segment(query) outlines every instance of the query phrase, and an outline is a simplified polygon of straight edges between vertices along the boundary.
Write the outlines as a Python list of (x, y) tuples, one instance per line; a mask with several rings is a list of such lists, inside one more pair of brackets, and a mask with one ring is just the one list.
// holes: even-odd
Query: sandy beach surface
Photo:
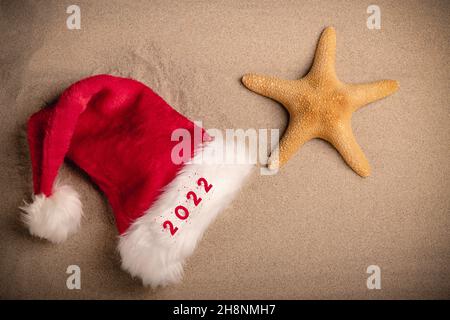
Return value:
[[(449, 1), (380, 1), (382, 30), (369, 30), (366, 25), (368, 1), (76, 1), (81, 9), (81, 30), (68, 30), (66, 25), (68, 1), (0, 1), (0, 129), (0, 298), (143, 299), (313, 299), (450, 298), (450, 114)], [(24, 131), (28, 117), (56, 99), (68, 85), (86, 76), (103, 73), (132, 77), (150, 86), (178, 111), (209, 128), (277, 128), (283, 131), (288, 123), (288, 114), (278, 103), (250, 92), (239, 81), (243, 74), (253, 72), (293, 79), (303, 76), (310, 67), (319, 35), (325, 26), (337, 28), (337, 74), (344, 82), (365, 82), (383, 79), (397, 79), (401, 89), (392, 96), (361, 109), (353, 117), (354, 132), (372, 166), (372, 176), (364, 180), (355, 174), (329, 144), (318, 139), (307, 143), (276, 176), (262, 176), (256, 169), (237, 197), (209, 228), (185, 267), (184, 279), (180, 284), (154, 290), (144, 287), (122, 270), (116, 248), (118, 235), (111, 210), (104, 196), (77, 168), (65, 164), (60, 173), (81, 193), (85, 214), (80, 231), (61, 245), (54, 245), (31, 237), (19, 221), (19, 207), (24, 199), (29, 200), (32, 190), (31, 171)], [(68, 265), (79, 265), (82, 276), (82, 290), (67, 290), (66, 271)], [(368, 290), (366, 268), (375, 264), (381, 268), (381, 290)]]

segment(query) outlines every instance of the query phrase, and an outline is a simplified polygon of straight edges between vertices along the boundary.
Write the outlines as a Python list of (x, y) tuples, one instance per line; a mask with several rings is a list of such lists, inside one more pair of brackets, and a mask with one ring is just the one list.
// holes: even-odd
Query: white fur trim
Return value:
[[(186, 164), (171, 183), (167, 185), (162, 194), (145, 214), (134, 222), (120, 238), (118, 247), (122, 260), (122, 268), (127, 271), (133, 276), (141, 278), (144, 285), (149, 285), (153, 287), (162, 286), (178, 282), (182, 277), (184, 260), (192, 254), (204, 232), (220, 211), (227, 206), (240, 187), (253, 166), (247, 162), (247, 164), (234, 164), (214, 163), (214, 159), (217, 148), (221, 148), (223, 144), (212, 141), (198, 152), (191, 163)], [(189, 217), (184, 220), (178, 219), (173, 212), (177, 205), (184, 205), (189, 211)], [(187, 200), (186, 195), (190, 191), (194, 191), (202, 200), (196, 208), (192, 200)], [(197, 181), (202, 177), (213, 186), (207, 194), (203, 187), (198, 186)], [(163, 229), (163, 224), (168, 219), (178, 230), (173, 237), (168, 229)], [(239, 150), (232, 155), (237, 159), (246, 150)], [(202, 158), (203, 162), (197, 162)]]
[(28, 228), (31, 235), (46, 239), (54, 243), (60, 243), (66, 240), (68, 236), (76, 232), (80, 225), (82, 214), (82, 206), (77, 192), (71, 187), (67, 185), (60, 186), (56, 185), (51, 196), (47, 197), (43, 194), (33, 195), (33, 202), (19, 208), (25, 212), (22, 215), (22, 220)]

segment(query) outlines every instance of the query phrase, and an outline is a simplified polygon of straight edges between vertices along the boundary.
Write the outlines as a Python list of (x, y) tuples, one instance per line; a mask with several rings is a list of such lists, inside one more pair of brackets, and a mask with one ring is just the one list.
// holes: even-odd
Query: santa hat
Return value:
[[(62, 242), (80, 227), (82, 207), (78, 194), (72, 187), (57, 182), (57, 176), (64, 159), (68, 159), (85, 172), (107, 197), (114, 213), (116, 223), (120, 236), (118, 248), (122, 259), (122, 267), (134, 276), (140, 277), (145, 285), (157, 286), (176, 282), (181, 279), (185, 259), (193, 252), (199, 239), (212, 220), (229, 202), (251, 169), (251, 165), (217, 161), (217, 152), (222, 153), (222, 141), (212, 139), (204, 130), (169, 106), (165, 101), (149, 88), (138, 81), (106, 75), (98, 75), (77, 82), (64, 91), (56, 104), (32, 115), (28, 123), (28, 139), (31, 156), (34, 189), (33, 202), (23, 207), (23, 219), (31, 234), (56, 243)], [(180, 148), (181, 138), (184, 148)]]

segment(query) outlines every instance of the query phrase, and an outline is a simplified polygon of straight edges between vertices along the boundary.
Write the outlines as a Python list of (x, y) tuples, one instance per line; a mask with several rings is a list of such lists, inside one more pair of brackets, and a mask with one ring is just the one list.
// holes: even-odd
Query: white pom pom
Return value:
[(71, 187), (67, 185), (56, 186), (51, 196), (47, 198), (44, 194), (33, 195), (33, 202), (19, 208), (24, 211), (21, 218), (28, 228), (31, 235), (46, 239), (54, 243), (60, 243), (66, 240), (68, 236), (76, 232), (80, 225), (82, 214), (82, 205), (77, 192)]

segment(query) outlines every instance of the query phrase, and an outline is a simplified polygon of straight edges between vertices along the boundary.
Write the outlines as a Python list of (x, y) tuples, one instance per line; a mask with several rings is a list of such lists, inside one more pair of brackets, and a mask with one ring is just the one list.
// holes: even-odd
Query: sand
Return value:
[[(66, 25), (66, 3), (59, 1), (26, 2), (4, 1), (0, 3), (1, 74), (0, 143), (0, 298), (143, 299), (319, 299), (450, 298), (450, 203), (449, 30), (449, 3), (445, 1), (376, 1), (382, 12), (382, 30), (369, 30), (366, 26), (368, 2), (354, 1), (245, 1), (129, 1), (76, 1), (81, 9), (81, 30), (67, 30)], [(85, 211), (81, 230), (62, 245), (55, 245), (30, 237), (19, 221), (17, 207), (32, 194), (28, 148), (24, 140), (24, 127), (28, 117), (55, 99), (72, 82), (93, 74), (106, 73), (132, 77), (149, 85), (177, 110), (208, 128), (285, 128), (289, 117), (280, 104), (250, 92), (239, 82), (243, 73), (254, 72), (295, 79), (308, 72), (320, 32), (329, 24), (337, 29), (337, 73), (345, 82), (364, 82), (386, 78), (399, 80), (401, 89), (394, 95), (356, 112), (352, 122), (355, 134), (372, 166), (372, 177), (363, 180), (351, 170), (329, 144), (319, 140), (310, 141), (276, 176), (262, 176), (256, 170), (231, 206), (211, 225), (186, 267), (182, 284), (155, 290), (145, 288), (121, 269), (116, 247), (118, 235), (108, 203), (95, 186), (75, 168), (65, 164), (60, 173), (81, 193)], [(66, 268), (74, 264), (81, 266), (82, 290), (68, 290)], [(382, 290), (367, 290), (368, 265), (377, 265), (381, 268)]]

